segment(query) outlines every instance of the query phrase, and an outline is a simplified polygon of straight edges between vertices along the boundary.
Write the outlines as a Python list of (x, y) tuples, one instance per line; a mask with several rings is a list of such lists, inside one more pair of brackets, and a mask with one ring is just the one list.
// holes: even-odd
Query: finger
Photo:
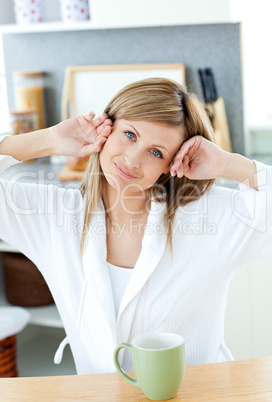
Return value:
[(104, 144), (106, 143), (107, 139), (106, 137), (102, 137), (93, 144), (93, 152), (100, 152)]
[(193, 145), (184, 144), (178, 152), (174, 159), (174, 162), (172, 167), (173, 169), (177, 168), (177, 167), (182, 161), (184, 157), (184, 156), (188, 151), (191, 147)]
[(173, 177), (174, 176), (177, 174), (177, 170), (179, 169), (181, 163), (182, 162), (176, 159), (175, 158), (170, 169), (170, 173)]
[(99, 126), (98, 125), (97, 131), (98, 135), (102, 133), (105, 128), (109, 126), (111, 127), (113, 123), (112, 122), (110, 119), (106, 119), (104, 122), (104, 123)]
[(107, 128), (106, 126), (98, 136), (97, 134), (96, 140), (101, 138), (102, 137), (107, 137), (111, 134), (112, 130), (112, 127), (111, 126), (107, 126)]
[(172, 168), (173, 170), (177, 170), (178, 167), (181, 162), (182, 162), (184, 155), (188, 153), (190, 149), (191, 148), (195, 145), (195, 141), (196, 141), (195, 137), (192, 137), (183, 144), (178, 152), (175, 157), (173, 162)]
[(92, 121), (92, 125), (96, 128), (102, 124), (107, 119), (107, 115), (104, 113), (102, 115), (97, 118), (93, 120)]
[(95, 113), (91, 111), (87, 113), (87, 115), (86, 113), (84, 117), (89, 121), (92, 121), (95, 116)]
[(112, 126), (113, 124), (113, 123), (111, 119), (107, 118), (107, 120), (105, 120), (105, 125), (109, 125)]
[(179, 151), (179, 152), (174, 159), (173, 164), (171, 168), (171, 175), (173, 171), (173, 175), (177, 174), (178, 169), (179, 169), (183, 162), (184, 156), (185, 158), (185, 152), (188, 150), (182, 150), (182, 152)]
[(174, 161), (172, 161), (169, 166), (169, 174), (170, 172), (171, 176), (175, 176), (176, 173), (175, 170), (172, 169), (172, 167), (174, 163)]
[(177, 170), (177, 175), (179, 178), (183, 177), (186, 173), (188, 169), (189, 161), (189, 157), (186, 153), (186, 156), (185, 154), (183, 160), (179, 166), (179, 168)]
[(176, 174), (176, 169), (174, 169), (170, 168), (170, 173), (173, 178)]
[(173, 168), (174, 164), (174, 161), (172, 161), (170, 165), (170, 170), (169, 170), (171, 175), (174, 177), (176, 174), (176, 168)]
[(190, 159), (187, 153), (185, 156), (184, 154), (183, 163), (183, 170), (186, 171), (186, 169), (187, 169), (189, 165)]
[(105, 137), (101, 137), (101, 138), (96, 140), (93, 144), (86, 145), (84, 151), (85, 154), (86, 152), (86, 155), (90, 155), (99, 152), (102, 148), (104, 144), (107, 140), (107, 138)]
[(183, 175), (183, 169), (182, 162), (177, 169), (176, 172), (177, 175), (180, 179)]
[[(186, 154), (181, 162), (175, 164), (175, 168), (172, 169), (172, 167), (171, 168), (170, 172), (172, 176), (173, 176), (177, 175), (179, 178), (183, 176), (184, 175), (184, 171), (186, 171), (189, 163), (189, 156)], [(173, 164), (172, 166), (174, 166), (174, 162)]]

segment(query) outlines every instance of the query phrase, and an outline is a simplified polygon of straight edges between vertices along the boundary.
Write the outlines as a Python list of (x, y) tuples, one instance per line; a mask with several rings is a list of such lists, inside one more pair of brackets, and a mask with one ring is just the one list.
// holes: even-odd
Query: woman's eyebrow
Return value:
[(137, 129), (133, 126), (130, 124), (126, 124), (129, 126), (134, 129), (139, 138), (141, 138), (141, 136)]
[[(163, 148), (169, 155), (170, 153), (163, 145), (159, 145), (153, 144), (152, 147), (161, 148)], [(134, 129), (139, 138), (141, 138), (141, 136), (137, 129), (133, 126), (130, 124), (126, 124), (129, 126), (133, 129)]]

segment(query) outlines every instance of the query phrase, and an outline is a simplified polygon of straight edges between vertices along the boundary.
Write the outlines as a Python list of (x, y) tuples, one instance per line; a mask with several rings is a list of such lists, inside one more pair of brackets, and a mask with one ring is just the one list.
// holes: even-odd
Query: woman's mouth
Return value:
[(138, 177), (134, 175), (116, 163), (114, 161), (115, 168), (118, 174), (124, 178), (129, 179), (134, 179)]

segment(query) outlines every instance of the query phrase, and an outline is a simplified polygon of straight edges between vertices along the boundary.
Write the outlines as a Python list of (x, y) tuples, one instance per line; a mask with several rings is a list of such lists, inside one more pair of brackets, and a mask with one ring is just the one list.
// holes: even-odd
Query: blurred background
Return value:
[[(195, 92), (204, 103), (216, 131), (218, 143), (223, 148), (272, 165), (272, 56), (271, 47), (272, 31), (271, 18), (272, 6), (270, 0), (167, 0), (85, 0), (73, 10), (76, 0), (15, 0), (0, 0), (0, 133), (18, 134), (57, 124), (66, 116), (69, 103), (68, 88), (72, 87), (66, 72), (68, 66), (106, 66), (119, 65), (181, 63), (185, 66), (185, 82), (189, 90)], [(262, 356), (272, 353), (272, 291), (272, 259), (260, 260), (256, 257), (256, 261), (240, 268), (231, 283), (226, 311), (226, 343), (236, 359)], [(28, 307), (31, 316), (29, 325), (18, 335), (18, 363), (21, 376), (69, 374), (75, 372), (71, 354), (67, 350), (62, 365), (56, 366), (52, 363), (54, 353), (64, 333), (58, 314), (51, 299), (47, 306)], [(28, 164), (28, 170), (35, 172), (42, 166), (52, 173), (51, 182), (79, 183), (82, 170), (63, 159), (52, 159)], [(5, 262), (1, 269), (0, 306), (24, 305), (22, 302), (8, 300), (5, 271), (12, 262)], [(4, 257), (7, 252), (17, 254), (8, 245), (0, 242), (0, 250)], [(222, 180), (216, 184), (234, 187), (238, 184)], [(81, 98), (87, 90), (84, 84), (77, 90)], [(7, 179), (17, 171), (10, 169), (11, 174), (5, 172)], [(101, 92), (106, 94), (108, 88), (101, 86)], [(60, 175), (60, 170), (66, 174)]]

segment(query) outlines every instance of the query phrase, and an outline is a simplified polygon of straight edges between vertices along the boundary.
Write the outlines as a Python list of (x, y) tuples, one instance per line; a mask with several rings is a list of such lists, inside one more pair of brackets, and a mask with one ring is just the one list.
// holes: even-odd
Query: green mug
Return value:
[[(134, 338), (132, 344), (122, 343), (115, 349), (113, 358), (117, 370), (122, 377), (131, 384), (142, 390), (146, 397), (152, 400), (166, 400), (175, 397), (182, 383), (185, 370), (185, 345), (184, 338), (178, 334), (170, 333), (152, 333)], [(118, 354), (121, 348), (125, 348), (132, 354), (134, 370), (136, 376), (136, 380), (132, 378), (124, 372), (120, 365), (118, 358)]]

